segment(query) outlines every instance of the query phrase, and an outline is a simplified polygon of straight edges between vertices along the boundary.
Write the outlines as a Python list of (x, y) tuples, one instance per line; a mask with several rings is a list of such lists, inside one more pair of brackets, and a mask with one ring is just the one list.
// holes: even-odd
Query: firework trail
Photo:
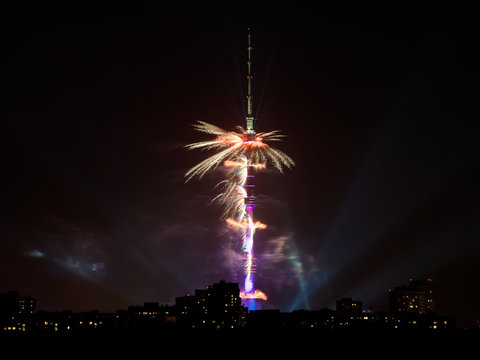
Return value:
[(214, 125), (201, 121), (193, 125), (194, 129), (215, 137), (211, 140), (193, 143), (185, 146), (187, 149), (214, 150), (215, 154), (208, 157), (187, 171), (185, 175), (187, 182), (197, 175), (201, 179), (209, 170), (213, 170), (221, 164), (230, 170), (226, 179), (218, 183), (216, 187), (222, 190), (214, 199), (223, 205), (224, 209), (222, 218), (232, 227), (240, 231), (242, 239), (242, 250), (244, 254), (244, 289), (241, 293), (242, 299), (258, 299), (267, 300), (267, 296), (260, 290), (254, 289), (253, 274), (255, 270), (253, 248), (255, 230), (264, 229), (268, 226), (254, 219), (253, 213), (255, 205), (254, 186), (252, 182), (254, 176), (250, 170), (260, 170), (265, 168), (267, 164), (271, 164), (282, 174), (285, 168), (289, 169), (295, 165), (294, 161), (283, 152), (266, 143), (280, 141), (285, 137), (278, 130), (256, 133), (253, 126), (251, 84), (251, 46), (249, 33), (248, 38), (248, 70), (247, 119), (247, 129), (237, 126), (237, 131), (228, 131)]

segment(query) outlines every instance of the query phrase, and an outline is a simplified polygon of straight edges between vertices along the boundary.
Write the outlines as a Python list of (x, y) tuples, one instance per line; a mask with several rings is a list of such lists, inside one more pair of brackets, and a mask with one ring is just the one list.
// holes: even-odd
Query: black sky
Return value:
[(434, 279), (439, 312), (464, 321), (478, 317), (479, 199), (477, 53), (479, 27), (478, 4), (404, 2), (393, 5), (338, 4), (316, 6), (239, 4), (195, 6), (164, 3), (105, 7), (44, 4), (31, 7), (1, 4), (1, 110), (2, 202), (0, 224), (0, 291), (14, 289), (36, 297), (41, 310), (114, 310), (147, 301), (173, 303), (174, 298), (222, 279), (240, 282), (238, 240), (218, 219), (220, 209), (208, 204), (215, 193), (213, 187), (223, 176), (221, 168), (202, 179), (184, 184), (183, 173), (207, 154), (183, 150), (185, 144), (207, 138), (190, 127), (197, 119), (233, 130), (245, 117), (246, 28), (251, 27), (253, 36), (254, 102), (258, 132), (278, 128), (289, 137), (277, 146), (294, 158), (298, 166), (282, 175), (268, 169), (257, 177), (258, 206), (255, 214), (270, 227), (256, 235), (257, 287), (269, 294), (269, 306), (283, 309), (332, 307), (336, 299), (349, 295), (376, 309), (386, 309), (387, 289), (406, 283), (410, 277)]

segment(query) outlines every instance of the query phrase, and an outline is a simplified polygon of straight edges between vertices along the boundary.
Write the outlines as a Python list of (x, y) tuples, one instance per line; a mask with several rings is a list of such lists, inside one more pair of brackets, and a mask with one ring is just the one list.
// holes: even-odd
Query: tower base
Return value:
[(242, 299), (242, 305), (246, 307), (249, 311), (256, 310), (260, 310), (263, 300), (261, 300), (253, 298), (244, 298), (246, 299)]

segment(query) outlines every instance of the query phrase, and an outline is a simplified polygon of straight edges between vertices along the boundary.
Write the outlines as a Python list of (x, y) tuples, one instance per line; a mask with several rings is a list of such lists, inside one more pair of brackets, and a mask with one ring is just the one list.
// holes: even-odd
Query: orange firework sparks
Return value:
[[(226, 221), (229, 225), (236, 227), (243, 228), (241, 229), (246, 228), (247, 224), (244, 222), (239, 222), (231, 218), (227, 218)], [(253, 225), (254, 228), (257, 229), (266, 229), (267, 227), (267, 225), (260, 222), (261, 221), (256, 221)]]
[(224, 160), (224, 166), (229, 167), (242, 167), (246, 166), (246, 163), (239, 161), (226, 160), (225, 162)]
[(254, 148), (259, 148), (268, 147), (268, 145), (267, 144), (263, 142), (263, 138), (261, 137), (257, 137), (253, 140), (249, 141), (243, 141), (242, 145), (244, 146), (248, 146)]
[(235, 220), (231, 218), (227, 218), (226, 221), (228, 224), (234, 227), (243, 228), (241, 229), (245, 228), (245, 225), (242, 223)]
[(266, 166), (266, 164), (262, 163), (258, 163), (250, 165), (247, 165), (246, 163), (239, 161), (225, 160), (224, 162), (224, 166), (229, 167), (245, 167), (247, 166), (252, 167), (258, 169), (264, 169)]
[(240, 292), (240, 297), (243, 299), (260, 299), (266, 301), (267, 299), (267, 295), (263, 292), (260, 290), (256, 289), (253, 293), (249, 293), (245, 294), (244, 290)]
[(254, 224), (255, 228), (262, 229), (266, 229), (267, 227), (267, 225), (260, 222), (261, 221), (256, 221)]
[(256, 164), (252, 164), (251, 166), (257, 169), (264, 169), (266, 166), (267, 165), (263, 163), (260, 163)]

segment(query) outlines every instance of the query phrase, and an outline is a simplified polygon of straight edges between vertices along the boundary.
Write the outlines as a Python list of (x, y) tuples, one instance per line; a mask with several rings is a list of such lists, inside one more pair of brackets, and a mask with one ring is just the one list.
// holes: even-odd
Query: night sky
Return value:
[(251, 27), (253, 46), (253, 90), (257, 132), (278, 129), (289, 137), (274, 145), (294, 158), (296, 167), (282, 175), (269, 167), (256, 176), (257, 202), (255, 216), (269, 227), (256, 233), (255, 254), (257, 259), (256, 286), (270, 296), (264, 307), (287, 310), (333, 308), (337, 299), (349, 296), (376, 310), (388, 310), (388, 289), (408, 283), (409, 278), (433, 278), (438, 314), (456, 316), (461, 323), (480, 317), (479, 261), (480, 237), (478, 122), (478, 62), (479, 6), (473, 2), (421, 2), (402, 2), (384, 6), (338, 2), (334, 5), (259, 5), (254, 2), (231, 2), (227, 5), (148, 4), (99, 8), (79, 2), (77, 6), (39, 5), (27, 7), (2, 3), (0, 11), (1, 210), (0, 223), (0, 293), (11, 289), (36, 297), (39, 310), (111, 311), (150, 301), (172, 305), (177, 297), (222, 280), (243, 283), (240, 239), (220, 219), (221, 208), (209, 203), (215, 194), (214, 185), (226, 175), (221, 168), (185, 184), (184, 172), (209, 154), (184, 149), (185, 144), (210, 138), (190, 127), (199, 119), (229, 130), (244, 124), (246, 109), (246, 55), (247, 27)]

